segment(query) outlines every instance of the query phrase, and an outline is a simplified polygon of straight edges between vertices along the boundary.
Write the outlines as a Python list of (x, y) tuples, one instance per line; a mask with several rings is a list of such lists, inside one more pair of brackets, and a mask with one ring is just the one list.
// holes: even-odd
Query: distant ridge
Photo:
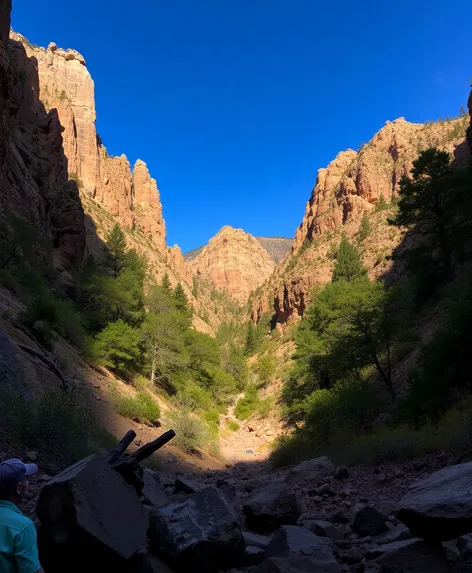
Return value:
[[(269, 254), (276, 264), (277, 263), (284, 259), (290, 252), (292, 247), (293, 239), (279, 236), (271, 236), (269, 237), (255, 237), (261, 245)], [(183, 254), (184, 259), (187, 261), (193, 260), (203, 251), (204, 245), (195, 249), (189, 251)]]

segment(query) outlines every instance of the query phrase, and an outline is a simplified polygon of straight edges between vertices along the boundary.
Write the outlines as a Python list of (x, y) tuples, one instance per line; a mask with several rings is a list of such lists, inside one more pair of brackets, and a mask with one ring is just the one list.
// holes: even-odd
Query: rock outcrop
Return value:
[[(39, 99), (39, 78), (35, 60), (21, 42), (8, 38), (11, 2), (1, 2), (0, 71), (0, 189), (0, 204), (2, 216), (12, 214), (22, 217), (48, 238), (52, 248), (44, 252), (45, 261), (55, 266), (59, 273), (59, 278), (65, 282), (69, 282), (71, 272), (75, 270), (82, 260), (85, 246), (85, 234), (84, 215), (79, 196), (79, 191), (74, 182), (69, 182), (62, 130), (58, 114), (55, 109), (48, 110)], [(2, 220), (3, 232), (7, 232), (8, 225)]]
[(94, 83), (87, 69), (84, 57), (75, 50), (64, 50), (57, 47), (55, 43), (50, 43), (47, 49), (31, 46), (21, 35), (12, 32), (11, 39), (23, 45), (29, 58), (34, 59), (38, 77), (37, 92), (46, 109), (56, 109), (59, 121), (62, 127), (63, 147), (66, 158), (69, 177), (77, 182), (81, 192), (103, 206), (124, 228), (139, 229), (156, 249), (165, 252), (165, 228), (159, 194), (155, 180), (150, 177), (146, 164), (138, 159), (132, 171), (126, 156), (110, 157), (97, 134), (95, 125), (96, 115), (94, 92)]
[(239, 304), (242, 305), (246, 303), (250, 293), (268, 279), (274, 268), (274, 262), (256, 238), (240, 229), (235, 229), (229, 226), (225, 226), (209, 242), (194, 259), (189, 262), (196, 276), (206, 282), (211, 283), (219, 290), (225, 292)]
[[(358, 235), (361, 219), (364, 213), (369, 214), (373, 234), (362, 243), (364, 265), (368, 268), (371, 278), (376, 278), (390, 271), (391, 264), (387, 257), (400, 241), (402, 236), (397, 228), (388, 227), (386, 222), (388, 211), (380, 211), (376, 208), (382, 196), (387, 204), (398, 194), (400, 178), (409, 173), (414, 160), (420, 151), (431, 146), (437, 146), (450, 152), (458, 164), (465, 164), (469, 155), (469, 150), (464, 138), (469, 121), (468, 115), (452, 120), (415, 124), (406, 121), (402, 118), (387, 123), (372, 139), (358, 151), (350, 150), (343, 151), (325, 168), (319, 170), (317, 180), (307, 204), (304, 217), (296, 232), (291, 256), (275, 270), (274, 274), (257, 295), (251, 299), (252, 318), (257, 321), (264, 313), (269, 312), (275, 316), (277, 322), (283, 324), (302, 315), (309, 300), (309, 294), (313, 286), (327, 283), (331, 278), (333, 262), (332, 251), (339, 242), (342, 229), (352, 241)], [(469, 143), (472, 144), (472, 131), (468, 130)]]

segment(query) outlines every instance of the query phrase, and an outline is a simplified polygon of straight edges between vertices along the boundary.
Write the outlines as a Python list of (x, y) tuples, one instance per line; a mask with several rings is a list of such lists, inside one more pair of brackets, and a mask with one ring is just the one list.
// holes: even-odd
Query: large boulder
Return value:
[(280, 569), (284, 564), (277, 560), (282, 559), (288, 565), (287, 569), (299, 571), (306, 571), (312, 573), (339, 573), (341, 569), (340, 565), (336, 560), (333, 554), (333, 545), (330, 539), (320, 537), (303, 527), (291, 526), (282, 526), (272, 540), (267, 549), (265, 554), (266, 560), (263, 565), (263, 570), (269, 571), (273, 567)]
[(246, 516), (247, 523), (249, 528), (257, 532), (270, 532), (276, 530), (280, 524), (290, 525), (296, 524), (301, 513), (301, 509), (295, 493), (291, 487), (282, 482), (274, 482), (263, 488), (254, 491), (245, 501), (243, 505), (243, 510)]
[(90, 571), (89, 563), (116, 563), (120, 560), (127, 560), (146, 543), (147, 517), (135, 492), (112, 467), (99, 457), (91, 456), (75, 464), (47, 482), (40, 495), (37, 506), (37, 514), (41, 524), (41, 538), (46, 560), (51, 562), (51, 567), (47, 570), (54, 570), (55, 556), (60, 555), (56, 547), (67, 548), (68, 554), (73, 555), (75, 563), (80, 570), (79, 562)]
[(334, 467), (331, 461), (325, 456), (308, 460), (296, 466), (289, 471), (286, 476), (287, 481), (292, 484), (297, 484), (304, 481), (308, 481), (310, 482), (333, 475)]
[(435, 472), (424, 479), (412, 484), (401, 501), (396, 515), (411, 531), (416, 536), (426, 540), (439, 541), (449, 540), (472, 531), (472, 462), (449, 467)]
[(144, 468), (143, 473), (143, 485), (142, 494), (146, 503), (156, 508), (162, 507), (169, 504), (169, 500), (162, 485), (158, 474), (154, 471), (148, 468)]
[(368, 506), (365, 506), (356, 512), (352, 526), (355, 532), (362, 536), (375, 536), (386, 531), (386, 519), (381, 515), (379, 511), (372, 507)]
[(235, 515), (222, 494), (215, 487), (208, 487), (190, 496), (183, 503), (173, 503), (150, 512), (149, 541), (151, 550), (179, 569), (193, 571), (197, 573), (209, 573), (236, 565), (242, 557), (245, 545), (240, 526)]
[(449, 571), (445, 554), (441, 546), (433, 545), (418, 539), (412, 539), (387, 544), (379, 546), (366, 552), (366, 558), (369, 560), (375, 559), (375, 563), (381, 566), (380, 571), (393, 571), (396, 573), (446, 573)]

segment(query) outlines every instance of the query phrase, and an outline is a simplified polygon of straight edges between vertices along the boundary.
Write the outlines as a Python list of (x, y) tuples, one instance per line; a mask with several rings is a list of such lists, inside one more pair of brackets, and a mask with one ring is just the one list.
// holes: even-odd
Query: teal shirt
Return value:
[(39, 561), (38, 554), (36, 529), (33, 522), (28, 518), (13, 504), (7, 501), (0, 500), (0, 573), (36, 573), (41, 567)]

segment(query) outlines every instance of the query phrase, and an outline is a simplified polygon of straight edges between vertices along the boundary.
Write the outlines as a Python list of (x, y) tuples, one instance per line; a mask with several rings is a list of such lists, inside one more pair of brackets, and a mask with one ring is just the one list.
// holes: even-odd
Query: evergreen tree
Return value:
[(161, 282), (161, 286), (164, 290), (166, 294), (171, 295), (172, 293), (172, 286), (169, 277), (168, 273), (166, 272), (163, 277)]
[(247, 355), (251, 355), (255, 352), (256, 348), (256, 337), (255, 328), (252, 322), (249, 322), (248, 324), (246, 336), (245, 348), (245, 352)]
[(359, 241), (364, 241), (371, 233), (371, 227), (368, 215), (365, 212), (361, 220), (361, 223), (359, 235)]
[(356, 247), (349, 242), (345, 234), (343, 234), (339, 247), (336, 260), (334, 266), (332, 278), (332, 282), (341, 281), (345, 281), (349, 282), (361, 277), (364, 277), (368, 274), (366, 268), (362, 266), (360, 254)]
[(407, 228), (410, 235), (421, 235), (418, 247), (411, 247), (405, 255), (416, 263), (410, 266), (410, 270), (420, 269), (422, 261), (434, 266), (437, 280), (450, 280), (454, 273), (454, 250), (463, 248), (466, 237), (470, 235), (472, 201), (466, 173), (451, 167), (452, 157), (448, 152), (430, 148), (420, 153), (419, 157), (413, 162), (411, 177), (405, 176), (401, 179), (397, 214), (388, 222), (392, 225)]
[(180, 281), (175, 288), (173, 294), (176, 309), (184, 313), (188, 313), (189, 309), (188, 306), (188, 300)]
[(107, 252), (106, 255), (106, 263), (111, 270), (114, 277), (117, 278), (124, 265), (124, 261), (126, 252), (126, 238), (124, 233), (119, 225), (116, 223), (112, 230), (108, 235), (106, 241)]

